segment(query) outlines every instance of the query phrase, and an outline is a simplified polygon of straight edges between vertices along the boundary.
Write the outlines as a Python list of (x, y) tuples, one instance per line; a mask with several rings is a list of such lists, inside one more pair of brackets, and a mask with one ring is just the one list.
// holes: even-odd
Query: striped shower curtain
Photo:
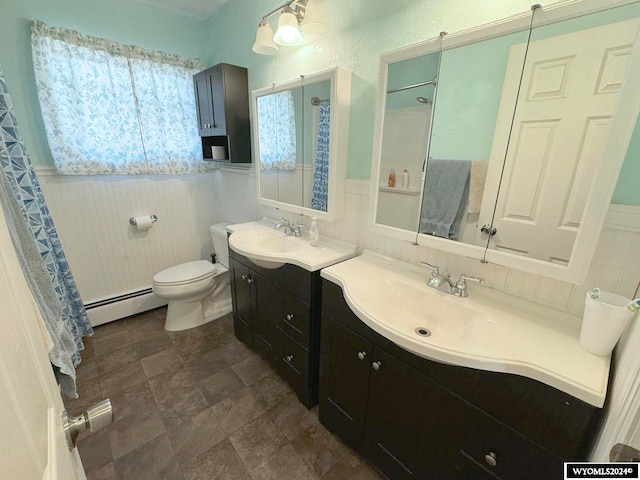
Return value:
[(319, 117), (316, 146), (316, 152), (313, 176), (313, 185), (311, 203), (311, 208), (321, 211), (327, 211), (328, 195), (329, 167), (329, 147), (330, 125), (330, 102), (322, 102), (319, 107)]
[[(58, 377), (63, 392), (70, 397), (76, 397), (75, 380), (75, 368), (81, 360), (80, 351), (84, 348), (81, 337), (93, 334), (92, 329), (64, 253), (38, 181), (21, 138), (1, 65), (0, 68), (0, 165), (3, 177), (0, 186), (3, 191), (2, 206), (7, 213), (7, 220), (19, 258), (26, 259), (22, 264), (23, 271), (39, 308), (53, 344), (49, 357)], [(33, 270), (46, 271), (49, 275), (39, 275)], [(33, 238), (28, 236), (29, 230)], [(35, 257), (30, 252), (36, 252)]]

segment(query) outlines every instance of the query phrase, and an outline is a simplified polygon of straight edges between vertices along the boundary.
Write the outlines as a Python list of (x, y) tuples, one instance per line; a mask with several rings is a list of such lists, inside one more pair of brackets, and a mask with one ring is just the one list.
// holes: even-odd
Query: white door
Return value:
[(64, 409), (62, 401), (48, 358), (38, 312), (17, 260), (6, 224), (5, 217), (0, 208), (0, 430), (0, 478), (20, 480), (82, 480), (86, 479), (77, 450), (70, 451), (66, 445), (60, 414)]
[[(593, 178), (609, 133), (609, 126), (616, 107), (638, 27), (639, 20), (635, 19), (532, 42), (529, 49), (497, 203), (494, 223), (498, 233), (491, 238), (490, 248), (564, 265), (568, 264)], [(493, 146), (488, 176), (501, 174), (505, 143)], [(523, 44), (512, 47), (507, 75), (515, 75), (520, 73)], [(502, 101), (496, 131), (510, 124), (514, 104)], [(483, 204), (479, 225), (490, 223), (494, 205), (490, 201)], [(497, 191), (485, 192), (484, 199), (496, 198)]]

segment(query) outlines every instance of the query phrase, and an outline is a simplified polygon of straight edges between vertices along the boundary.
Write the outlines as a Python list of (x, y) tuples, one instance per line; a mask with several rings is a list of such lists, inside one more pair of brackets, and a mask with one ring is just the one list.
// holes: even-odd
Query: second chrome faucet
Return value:
[(273, 228), (277, 230), (284, 229), (285, 235), (300, 237), (301, 235), (301, 229), (304, 228), (304, 225), (293, 222), (293, 223), (289, 222), (286, 218), (281, 218), (280, 223), (276, 224)]
[(432, 270), (428, 280), (427, 281), (427, 286), (463, 298), (468, 296), (466, 281), (468, 280), (475, 281), (481, 284), (484, 284), (484, 279), (463, 274), (462, 273), (455, 284), (450, 278), (450, 274), (444, 275), (439, 272), (439, 267), (431, 264), (425, 261), (420, 261), (421, 265), (428, 267)]

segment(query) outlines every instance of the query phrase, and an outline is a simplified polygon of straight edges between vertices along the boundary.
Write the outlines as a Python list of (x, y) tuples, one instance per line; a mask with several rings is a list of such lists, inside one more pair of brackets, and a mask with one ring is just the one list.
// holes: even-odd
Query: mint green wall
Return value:
[[(4, 70), (22, 132), (34, 164), (52, 164), (39, 110), (31, 63), (29, 21), (37, 18), (51, 25), (75, 29), (83, 33), (168, 52), (204, 58), (208, 66), (224, 61), (249, 67), (250, 90), (289, 80), (301, 74), (311, 73), (337, 66), (353, 71), (349, 152), (347, 176), (353, 179), (369, 179), (372, 150), (379, 54), (434, 37), (443, 29), (453, 32), (529, 10), (530, 0), (504, 0), (500, 2), (477, 2), (470, 0), (457, 0), (449, 2), (417, 2), (413, 0), (326, 0), (332, 25), (329, 35), (274, 57), (256, 55), (251, 51), (256, 29), (262, 15), (281, 4), (281, 0), (233, 0), (219, 10), (212, 18), (205, 22), (134, 0), (22, 0), (3, 3), (1, 8), (0, 23), (0, 63)], [(637, 181), (640, 176), (640, 146), (637, 141), (630, 149), (614, 199), (623, 203), (640, 204)]]
[[(498, 114), (508, 60), (510, 47), (517, 44), (526, 44), (529, 32), (520, 32), (445, 51), (442, 55), (429, 156), (438, 159), (463, 160), (488, 160), (491, 152), (496, 121)], [(524, 60), (524, 48), (523, 50), (520, 65)]]
[[(437, 77), (440, 54), (437, 52), (410, 59), (401, 61), (389, 65), (387, 76), (387, 90), (391, 90), (432, 80)], [(417, 87), (410, 89), (386, 94), (385, 109), (388, 110), (419, 106), (423, 104), (417, 102), (416, 97), (421, 96), (433, 100), (435, 89), (434, 85), (426, 85), (421, 87)]]
[(230, 2), (221, 8), (208, 22), (208, 65), (224, 61), (248, 67), (250, 90), (291, 80), (302, 74), (307, 74), (339, 66), (352, 72), (352, 89), (349, 151), (347, 165), (347, 177), (354, 179), (368, 179), (370, 174), (377, 89), (379, 58), (381, 53), (435, 37), (441, 30), (456, 31), (529, 10), (530, 0), (506, 0), (498, 2), (476, 2), (469, 0), (458, 0), (447, 2), (432, 2), (409, 0), (326, 0), (331, 23), (330, 33), (301, 47), (273, 57), (257, 55), (250, 50), (262, 15), (281, 4), (280, 0), (243, 0)]
[(30, 21), (38, 18), (51, 26), (71, 28), (85, 34), (107, 38), (129, 44), (197, 58), (205, 58), (205, 22), (142, 2), (131, 0), (14, 0), (3, 2), (0, 8), (0, 64), (3, 68), (21, 131), (34, 164), (52, 164), (39, 108), (32, 65), (30, 39)]
[[(351, 70), (352, 78), (351, 118), (347, 176), (352, 179), (369, 179), (373, 138), (379, 54), (437, 36), (442, 29), (453, 32), (499, 19), (529, 10), (531, 2), (523, 0), (506, 0), (499, 2), (475, 2), (468, 0), (459, 0), (448, 2), (417, 2), (413, 0), (326, 0), (332, 26), (329, 35), (307, 43), (301, 47), (284, 52), (272, 57), (255, 54), (250, 50), (255, 38), (255, 31), (262, 15), (281, 4), (280, 0), (244, 0), (229, 2), (207, 21), (208, 49), (206, 58), (210, 65), (223, 61), (248, 67), (250, 90), (291, 80), (301, 74), (311, 73), (336, 66)], [(640, 193), (625, 176), (621, 176), (614, 198), (640, 205)], [(640, 179), (640, 158), (632, 156), (631, 151), (640, 152), (640, 146), (632, 147), (622, 172)]]

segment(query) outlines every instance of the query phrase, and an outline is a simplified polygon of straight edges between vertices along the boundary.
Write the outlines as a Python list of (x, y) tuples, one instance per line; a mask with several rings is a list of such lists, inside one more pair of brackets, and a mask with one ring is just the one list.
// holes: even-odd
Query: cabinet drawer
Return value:
[(292, 296), (285, 293), (283, 294), (282, 315), (281, 319), (278, 324), (280, 329), (306, 349), (308, 350), (310, 342), (310, 323), (311, 321), (309, 305), (299, 300)]
[(450, 449), (447, 456), (456, 463), (472, 461), (501, 479), (516, 480), (562, 479), (564, 470), (563, 461), (527, 438), (478, 409), (450, 394), (448, 404), (446, 425), (448, 430), (443, 446)]
[(299, 396), (305, 396), (308, 394), (309, 362), (308, 353), (306, 349), (290, 338), (278, 327), (278, 331), (281, 337), (279, 340), (279, 358), (276, 364), (278, 371)]

